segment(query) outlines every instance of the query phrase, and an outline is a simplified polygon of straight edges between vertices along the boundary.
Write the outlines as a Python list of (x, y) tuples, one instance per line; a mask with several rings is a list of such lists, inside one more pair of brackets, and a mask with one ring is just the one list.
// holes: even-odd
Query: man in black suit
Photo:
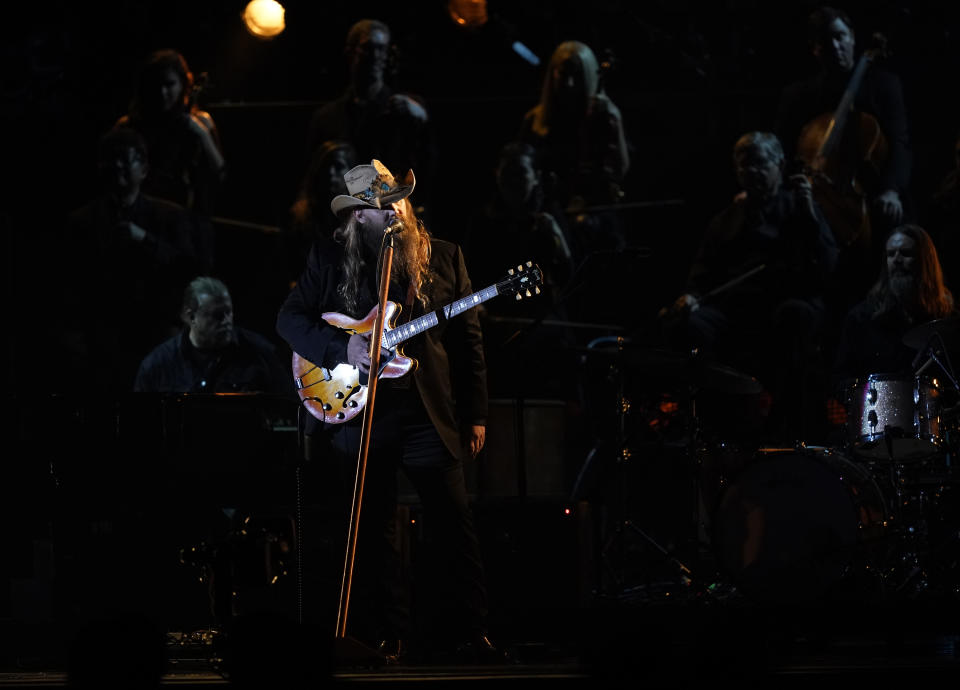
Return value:
[[(354, 637), (377, 646), (389, 659), (399, 659), (411, 630), (407, 588), (399, 577), (399, 555), (396, 545), (397, 468), (402, 468), (421, 498), (424, 531), (436, 555), (437, 590), (426, 589), (445, 612), (434, 639), (452, 644), (463, 660), (493, 660), (499, 655), (485, 631), (487, 608), (483, 566), (467, 496), (462, 463), (480, 452), (484, 444), (487, 409), (486, 369), (480, 324), (473, 309), (409, 339), (403, 351), (419, 363), (414, 373), (395, 379), (378, 380), (358, 536), (356, 575), (349, 608)], [(348, 194), (335, 196), (330, 207), (343, 223), (331, 240), (319, 238), (310, 251), (305, 270), (278, 313), (277, 330), (294, 351), (319, 366), (332, 368), (343, 362), (359, 369), (363, 383), (370, 367), (369, 336), (349, 333), (324, 321), (324, 312), (337, 312), (359, 320), (378, 302), (379, 257), (386, 235), (392, 235), (395, 245), (388, 297), (402, 306), (399, 324), (471, 294), (471, 284), (459, 246), (432, 238), (414, 214), (408, 198), (416, 183), (411, 170), (400, 184), (377, 159), (371, 164), (356, 166), (344, 175)], [(322, 422), (309, 415), (305, 430), (309, 456), (322, 457), (327, 453), (337, 458), (352, 488), (362, 436), (361, 415), (343, 423)], [(393, 355), (385, 350), (381, 357), (381, 365)]]

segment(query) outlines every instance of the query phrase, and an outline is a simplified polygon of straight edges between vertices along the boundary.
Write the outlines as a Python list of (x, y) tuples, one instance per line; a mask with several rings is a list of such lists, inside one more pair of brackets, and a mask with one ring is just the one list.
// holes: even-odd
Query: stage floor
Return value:
[[(695, 593), (662, 583), (648, 592), (635, 591), (616, 600), (603, 600), (580, 610), (542, 611), (542, 621), (509, 621), (502, 616), (490, 634), (511, 657), (507, 661), (480, 665), (446, 659), (409, 658), (393, 665), (373, 657), (365, 659), (342, 645), (307, 649), (288, 655), (277, 655), (275, 641), (265, 644), (260, 664), (244, 667), (267, 687), (300, 687), (293, 678), (309, 678), (307, 685), (373, 683), (389, 685), (462, 682), (508, 684), (595, 685), (629, 680), (665, 687), (724, 680), (772, 682), (777, 687), (809, 687), (827, 680), (867, 682), (873, 684), (938, 682), (960, 678), (960, 597), (937, 595), (913, 595), (900, 600), (851, 602), (757, 603), (730, 589)], [(35, 630), (32, 641), (22, 638), (14, 646), (16, 658), (6, 655), (0, 674), (0, 687), (68, 687), (71, 664), (81, 663), (89, 687), (121, 687), (107, 682), (124, 673), (129, 661), (121, 641), (108, 639), (84, 647), (87, 658), (70, 657), (52, 638), (45, 647), (43, 633)], [(188, 688), (232, 684), (230, 669), (215, 639), (179, 639), (169, 634), (157, 676), (160, 685)], [(257, 647), (246, 647), (250, 660), (258, 657)], [(148, 683), (130, 683), (126, 687), (153, 687)]]

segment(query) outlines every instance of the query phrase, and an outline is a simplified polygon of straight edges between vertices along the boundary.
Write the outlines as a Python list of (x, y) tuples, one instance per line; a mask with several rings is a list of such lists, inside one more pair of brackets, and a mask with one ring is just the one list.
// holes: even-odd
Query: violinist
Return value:
[(624, 195), (621, 186), (630, 168), (630, 152), (621, 111), (604, 89), (604, 77), (611, 60), (600, 61), (591, 47), (579, 41), (564, 41), (554, 48), (542, 85), (538, 103), (525, 113), (516, 138), (532, 146), (541, 163), (547, 202), (566, 209), (575, 219), (570, 232), (580, 244), (596, 248), (621, 249), (626, 243), (618, 214), (578, 213), (585, 208), (618, 203)]
[[(845, 225), (832, 215), (824, 199), (820, 196), (841, 249), (862, 240), (860, 247), (870, 251), (870, 259), (859, 254), (857, 264), (876, 265), (872, 260), (880, 249), (872, 238), (882, 238), (910, 213), (907, 195), (912, 163), (911, 145), (901, 83), (896, 75), (882, 69), (876, 57), (882, 57), (882, 51), (863, 51), (859, 61), (855, 57), (856, 41), (852, 22), (846, 12), (830, 7), (820, 7), (808, 19), (808, 38), (811, 52), (820, 66), (819, 74), (790, 85), (781, 94), (775, 130), (783, 142), (788, 160), (795, 161), (824, 140), (825, 126), (839, 114), (837, 110), (847, 94), (853, 99), (848, 116), (834, 121), (842, 130), (833, 134), (841, 142), (832, 153), (834, 170), (846, 170), (851, 177), (856, 177), (856, 184), (850, 185), (848, 179), (830, 180), (842, 193), (854, 190), (863, 199), (853, 199), (853, 206), (862, 206), (869, 229), (864, 234), (854, 219)], [(864, 62), (866, 67), (861, 79), (858, 69)], [(808, 167), (815, 161), (803, 160)]]
[(212, 224), (217, 195), (226, 176), (226, 167), (218, 129), (210, 113), (199, 108), (195, 100), (200, 88), (184, 56), (173, 49), (161, 49), (150, 54), (140, 70), (128, 111), (115, 122), (114, 128), (131, 128), (142, 136), (150, 153), (151, 165), (149, 174), (144, 183), (144, 192), (184, 206), (193, 215), (194, 229), (193, 241), (202, 271), (211, 271), (215, 264), (214, 230)]

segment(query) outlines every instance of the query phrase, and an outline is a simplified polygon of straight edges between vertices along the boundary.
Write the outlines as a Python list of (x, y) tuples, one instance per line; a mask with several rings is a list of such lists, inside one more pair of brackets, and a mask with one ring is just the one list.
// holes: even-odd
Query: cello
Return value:
[(854, 109), (854, 101), (868, 67), (887, 55), (886, 40), (881, 34), (874, 34), (874, 46), (863, 53), (854, 69), (836, 109), (816, 117), (804, 126), (798, 138), (797, 154), (803, 166), (803, 171), (811, 181), (814, 195), (832, 229), (838, 246), (842, 250), (868, 250), (873, 239), (867, 197), (878, 190), (880, 171), (889, 154), (887, 139), (874, 115)]

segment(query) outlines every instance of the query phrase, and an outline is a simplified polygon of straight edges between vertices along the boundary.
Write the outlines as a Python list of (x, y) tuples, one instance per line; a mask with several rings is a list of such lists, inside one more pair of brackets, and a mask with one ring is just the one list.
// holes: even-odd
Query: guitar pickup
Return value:
[(297, 389), (300, 390), (320, 382), (327, 382), (332, 379), (332, 375), (329, 369), (315, 366), (294, 379)]

